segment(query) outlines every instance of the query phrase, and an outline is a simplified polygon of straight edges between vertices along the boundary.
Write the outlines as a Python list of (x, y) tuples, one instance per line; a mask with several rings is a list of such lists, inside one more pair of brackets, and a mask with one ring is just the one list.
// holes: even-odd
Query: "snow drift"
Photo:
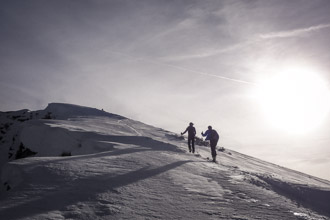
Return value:
[(34, 112), (26, 110), (0, 113), (0, 155), (1, 176), (0, 199), (0, 219), (7, 219), (328, 219), (330, 215), (330, 182), (325, 180), (288, 169), (227, 149), (218, 152), (219, 163), (208, 162), (209, 150), (207, 146), (196, 146), (196, 154), (187, 153), (186, 142), (177, 134), (117, 115), (92, 108), (68, 104), (52, 103), (44, 110)]

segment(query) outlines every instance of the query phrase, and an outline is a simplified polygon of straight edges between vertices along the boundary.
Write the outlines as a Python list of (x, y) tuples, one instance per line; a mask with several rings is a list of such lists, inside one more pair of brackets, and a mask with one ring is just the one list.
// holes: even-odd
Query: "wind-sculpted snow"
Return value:
[(330, 188), (313, 188), (306, 186), (302, 184), (294, 184), (280, 181), (276, 179), (263, 176), (259, 176), (259, 178), (267, 183), (274, 191), (291, 199), (295, 201), (300, 205), (313, 209), (330, 217)]
[[(7, 131), (2, 136), (1, 150), (7, 154), (12, 152), (14, 156), (8, 159), (4, 157), (8, 162), (1, 168), (0, 219), (181, 219), (239, 219), (243, 220), (262, 219), (305, 219), (309, 220), (329, 218), (330, 190), (330, 182), (288, 169), (227, 149), (218, 152), (218, 163), (209, 162), (206, 158), (210, 156), (209, 148), (205, 146), (196, 146), (196, 155), (188, 153), (186, 141), (179, 135), (132, 120), (95, 109), (65, 104), (50, 104), (46, 111), (30, 112), (26, 110), (0, 114), (3, 126), (2, 131)], [(20, 144), (38, 154), (14, 161), (15, 152)]]

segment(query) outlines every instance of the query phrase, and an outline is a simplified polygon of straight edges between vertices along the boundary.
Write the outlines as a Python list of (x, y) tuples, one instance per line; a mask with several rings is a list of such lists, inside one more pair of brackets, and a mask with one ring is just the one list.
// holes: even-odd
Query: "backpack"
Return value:
[(216, 130), (212, 130), (210, 134), (210, 140), (214, 140), (218, 141), (219, 140), (219, 136)]

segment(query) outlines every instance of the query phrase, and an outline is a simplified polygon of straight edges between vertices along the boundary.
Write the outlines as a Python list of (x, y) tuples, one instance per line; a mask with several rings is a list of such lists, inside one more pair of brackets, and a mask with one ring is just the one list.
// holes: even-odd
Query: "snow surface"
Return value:
[[(52, 103), (45, 110), (34, 112), (24, 110), (13, 112), (4, 112), (0, 114), (1, 129), (0, 150), (1, 181), (0, 194), (0, 219), (241, 219), (330, 219), (330, 182), (325, 180), (282, 167), (227, 149), (218, 152), (218, 163), (213, 163), (206, 160), (210, 155), (209, 148), (204, 146), (196, 146), (196, 154), (188, 154), (186, 141), (177, 134), (117, 115), (91, 108), (66, 104)], [(25, 147), (20, 150), (26, 154), (27, 149), (37, 154), (25, 158), (14, 160), (21, 146)]]

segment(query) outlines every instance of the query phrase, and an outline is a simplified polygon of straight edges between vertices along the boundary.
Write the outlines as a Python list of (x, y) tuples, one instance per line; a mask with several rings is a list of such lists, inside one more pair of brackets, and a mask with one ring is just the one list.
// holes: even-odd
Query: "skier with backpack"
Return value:
[(181, 135), (186, 134), (184, 133), (188, 132), (188, 144), (189, 152), (195, 153), (193, 152), (195, 152), (195, 148), (194, 144), (195, 140), (196, 130), (194, 126), (193, 128), (193, 124), (191, 121), (188, 127), (187, 127), (185, 131), (181, 133)]
[(201, 132), (201, 134), (204, 138), (206, 136), (205, 140), (210, 140), (211, 152), (211, 153), (213, 160), (211, 161), (216, 162), (216, 157), (217, 153), (216, 152), (216, 148), (219, 138), (219, 136), (216, 130), (212, 129), (212, 126), (208, 126), (208, 130), (205, 133)]

